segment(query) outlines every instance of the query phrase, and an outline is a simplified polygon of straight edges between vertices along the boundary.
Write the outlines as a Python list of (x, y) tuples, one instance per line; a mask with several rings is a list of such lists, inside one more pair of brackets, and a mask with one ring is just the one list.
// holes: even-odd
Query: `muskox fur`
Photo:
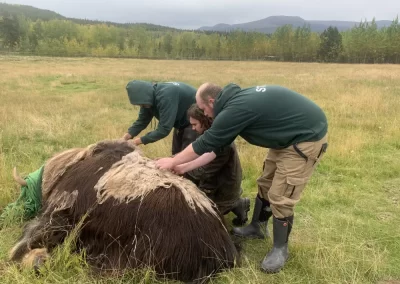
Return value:
[(85, 249), (88, 262), (94, 267), (103, 271), (110, 271), (151, 267), (159, 275), (186, 282), (190, 281), (201, 282), (220, 271), (234, 267), (238, 260), (238, 253), (226, 229), (214, 203), (210, 200), (189, 181), (165, 171), (155, 169), (153, 161), (144, 157), (137, 148), (128, 142), (118, 140), (101, 142), (84, 149), (72, 149), (55, 156), (46, 163), (43, 178), (43, 207), (38, 217), (27, 224), (21, 238), (11, 251), (11, 260), (20, 261), (33, 250), (44, 248), (51, 252), (54, 247), (60, 244), (84, 217), (77, 239), (77, 251)]

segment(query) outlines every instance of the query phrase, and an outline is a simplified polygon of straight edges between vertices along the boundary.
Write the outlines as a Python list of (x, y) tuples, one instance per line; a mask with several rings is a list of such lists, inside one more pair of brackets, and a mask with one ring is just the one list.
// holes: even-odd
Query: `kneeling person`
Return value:
[[(196, 184), (209, 198), (215, 202), (220, 212), (225, 215), (232, 211), (237, 217), (232, 220), (233, 224), (237, 226), (246, 223), (248, 219), (247, 216), (250, 206), (250, 202), (249, 198), (241, 198), (242, 190), (241, 186), (242, 174), (242, 170), (238, 154), (234, 142), (218, 151), (205, 154), (192, 162), (180, 165), (174, 168), (177, 173), (182, 174)], [(211, 127), (212, 120), (206, 116), (200, 108), (194, 103), (187, 112), (192, 128), (200, 135), (204, 133), (207, 129)]]

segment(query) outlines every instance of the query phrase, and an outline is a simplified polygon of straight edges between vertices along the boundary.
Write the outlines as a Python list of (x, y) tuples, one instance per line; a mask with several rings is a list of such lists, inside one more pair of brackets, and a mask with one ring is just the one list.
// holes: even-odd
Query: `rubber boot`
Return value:
[(269, 206), (269, 202), (257, 196), (255, 200), (255, 204), (251, 223), (245, 227), (236, 227), (232, 229), (232, 234), (239, 237), (252, 238), (260, 238), (262, 239), (269, 235), (266, 229), (266, 235), (263, 233), (261, 227), (267, 226), (268, 219), (272, 216), (272, 212)]
[(289, 255), (288, 246), (288, 241), (290, 233), (292, 228), (293, 222), (293, 215), (282, 220), (273, 217), (273, 246), (272, 250), (268, 253), (261, 264), (261, 268), (264, 272), (269, 273), (277, 273), (282, 269), (285, 264), (287, 260)]

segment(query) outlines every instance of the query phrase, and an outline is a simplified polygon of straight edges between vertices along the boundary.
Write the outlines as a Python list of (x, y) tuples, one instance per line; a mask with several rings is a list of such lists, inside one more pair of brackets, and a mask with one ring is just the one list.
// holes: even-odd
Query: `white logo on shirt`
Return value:
[(266, 87), (264, 86), (256, 86), (256, 91), (259, 92), (265, 92), (266, 91)]

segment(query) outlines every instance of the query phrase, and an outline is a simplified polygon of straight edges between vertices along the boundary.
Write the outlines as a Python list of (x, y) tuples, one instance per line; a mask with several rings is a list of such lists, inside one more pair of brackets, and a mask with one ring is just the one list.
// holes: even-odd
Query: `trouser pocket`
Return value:
[(294, 177), (290, 177), (289, 175), (286, 179), (286, 189), (284, 195), (286, 197), (295, 200), (299, 200), (300, 198), (300, 196), (305, 186), (306, 182), (304, 178)]
[(315, 165), (323, 156), (326, 152), (328, 147), (328, 143), (323, 143), (325, 144), (322, 144), (321, 148), (317, 157), (316, 160), (315, 160), (313, 165)]
[(294, 212), (294, 208), (297, 202), (299, 202), (301, 194), (302, 193), (306, 183), (305, 179), (297, 177), (287, 176), (282, 178), (281, 182), (277, 183), (276, 186), (272, 186), (268, 193), (268, 197), (271, 207), (273, 214), (276, 218), (282, 218), (292, 216)]

